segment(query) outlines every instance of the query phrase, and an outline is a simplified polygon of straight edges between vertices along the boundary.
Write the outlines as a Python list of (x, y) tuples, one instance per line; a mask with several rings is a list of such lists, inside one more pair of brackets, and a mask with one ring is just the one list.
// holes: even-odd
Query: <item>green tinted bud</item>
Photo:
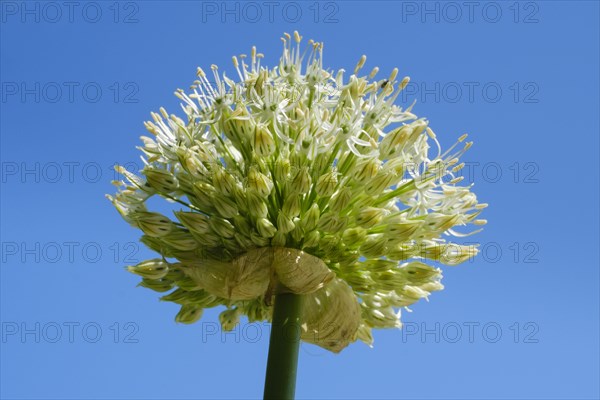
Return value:
[(274, 173), (275, 180), (278, 182), (288, 182), (289, 176), (291, 169), (291, 165), (289, 160), (284, 158), (278, 158), (275, 164)]
[(269, 177), (263, 174), (255, 167), (251, 167), (249, 171), (247, 180), (248, 184), (248, 188), (256, 193), (262, 197), (267, 197), (270, 193), (273, 188), (273, 184)]
[(318, 229), (327, 232), (336, 232), (340, 230), (343, 226), (345, 222), (340, 217), (339, 219), (338, 214), (331, 212), (327, 212), (322, 215), (318, 223)]
[(185, 276), (184, 272), (180, 269), (182, 264), (180, 263), (171, 263), (173, 264), (169, 264), (169, 271), (165, 277), (165, 279), (171, 280), (172, 281), (176, 281), (184, 278)]
[(174, 225), (172, 223), (167, 217), (159, 213), (141, 211), (131, 215), (133, 219), (137, 224), (138, 226), (146, 235), (153, 237), (159, 237), (167, 235), (172, 229)]
[(219, 315), (219, 319), (223, 330), (225, 331), (229, 331), (233, 330), (240, 320), (241, 311), (237, 307), (232, 309), (228, 309), (224, 311)]
[(203, 308), (195, 305), (183, 305), (178, 313), (175, 318), (175, 321), (179, 323), (189, 324), (193, 323), (197, 321), (201, 318), (203, 312)]
[(210, 232), (206, 233), (201, 233), (190, 231), (196, 240), (202, 245), (210, 247), (213, 247), (221, 244), (222, 238), (216, 233), (211, 230)]
[(231, 238), (234, 236), (235, 230), (234, 226), (227, 220), (222, 218), (216, 217), (211, 217), (209, 221), (212, 228), (217, 234), (223, 237), (227, 238)]
[(161, 238), (163, 242), (164, 242), (175, 249), (183, 251), (192, 251), (198, 248), (198, 243), (191, 234), (185, 231), (181, 230), (176, 230)]
[(365, 266), (369, 271), (376, 272), (382, 272), (398, 267), (398, 262), (382, 259), (371, 259), (365, 261)]
[(419, 245), (411, 242), (403, 242), (403, 243), (395, 245), (390, 246), (386, 252), (386, 256), (390, 259), (398, 261), (405, 260), (410, 258), (416, 255), (423, 256), (419, 254)]
[(243, 187), (239, 186), (236, 186), (233, 197), (237, 206), (239, 211), (246, 213), (248, 211), (247, 202), (248, 202), (247, 197), (246, 191)]
[(299, 225), (300, 219), (295, 217), (293, 221), (296, 227), (295, 228), (291, 233), (292, 237), (294, 241), (299, 242), (301, 241), (304, 235), (304, 231), (303, 230)]
[(160, 298), (161, 301), (165, 301), (172, 302), (179, 304), (187, 304), (190, 302), (186, 301), (189, 296), (190, 292), (180, 288)]
[(352, 191), (347, 187), (343, 187), (334, 194), (329, 202), (329, 209), (334, 212), (338, 213), (344, 209), (348, 206), (352, 198)]
[(265, 199), (258, 194), (254, 192), (247, 192), (247, 198), (248, 210), (251, 216), (258, 218), (265, 218), (268, 214), (268, 208)]
[(236, 179), (223, 168), (216, 168), (213, 175), (213, 184), (215, 189), (220, 193), (227, 196), (232, 196), (236, 183)]
[(224, 218), (232, 218), (238, 214), (238, 210), (237, 206), (235, 202), (229, 198), (222, 195), (216, 195), (213, 202), (214, 206), (219, 214)]
[(437, 213), (431, 213), (426, 216), (423, 226), (429, 230), (433, 230), (441, 232), (444, 232), (458, 224), (459, 219), (459, 215), (449, 215)]
[(368, 235), (365, 241), (361, 247), (360, 246), (360, 251), (362, 255), (368, 258), (374, 258), (383, 256), (385, 253), (387, 240), (384, 235), (380, 234), (374, 235)]
[(199, 290), (202, 288), (198, 285), (199, 284), (189, 277), (186, 276), (181, 279), (175, 282), (178, 287), (186, 291), (192, 291)]
[(381, 222), (383, 218), (386, 214), (387, 210), (379, 208), (367, 207), (359, 212), (356, 218), (356, 223), (362, 227), (366, 228), (370, 228), (376, 225)]
[(396, 176), (390, 173), (380, 173), (372, 179), (366, 184), (365, 192), (370, 195), (378, 195), (391, 185)]
[(284, 234), (289, 232), (293, 230), (295, 226), (291, 219), (283, 213), (279, 213), (277, 220), (278, 231)]
[(357, 182), (362, 183), (367, 183), (376, 176), (378, 172), (380, 167), (381, 161), (376, 159), (368, 159), (356, 165), (355, 169), (354, 178)]
[(349, 250), (346, 245), (346, 249), (344, 253), (339, 258), (340, 264), (345, 265), (349, 265), (353, 264), (360, 259), (360, 255), (358, 252), (352, 251), (347, 251)]
[(316, 190), (317, 194), (321, 197), (329, 197), (334, 193), (338, 183), (337, 176), (337, 171), (331, 171), (319, 177), (316, 186)]
[(249, 237), (252, 231), (252, 226), (248, 220), (248, 219), (241, 215), (236, 215), (233, 219), (233, 223), (237, 231), (242, 234)]
[(170, 193), (178, 189), (178, 181), (176, 177), (170, 172), (166, 170), (160, 169), (145, 169), (143, 172), (146, 177), (148, 184), (159, 192), (162, 193)]
[(389, 133), (381, 140), (380, 147), (380, 153), (383, 158), (386, 158), (396, 154), (401, 150), (411, 134), (413, 130), (413, 127), (409, 125), (405, 125), (400, 127), (393, 130)]
[(157, 280), (144, 278), (139, 284), (138, 286), (144, 287), (153, 290), (157, 292), (165, 292), (173, 289), (174, 285), (173, 281), (165, 279), (159, 279)]
[(276, 227), (267, 219), (266, 218), (262, 218), (257, 221), (257, 229), (259, 233), (262, 237), (269, 238), (273, 237), (277, 231)]
[(321, 238), (321, 239), (319, 243), (319, 249), (328, 253), (333, 252), (336, 248), (338, 245), (340, 240), (338, 236), (332, 235), (326, 235)]
[(304, 243), (304, 247), (307, 248), (316, 247), (319, 243), (321, 235), (317, 230), (310, 232), (306, 235), (305, 236)]
[(296, 174), (293, 179), (291, 184), (290, 191), (293, 193), (306, 194), (310, 189), (312, 182), (308, 167), (302, 167)]
[(209, 221), (209, 217), (203, 214), (195, 212), (187, 212), (179, 211), (174, 213), (177, 218), (184, 226), (192, 231), (199, 233), (207, 233), (211, 232)]
[(318, 222), (320, 217), (320, 211), (319, 207), (317, 203), (313, 203), (308, 211), (301, 217), (302, 225), (305, 231), (310, 231), (316, 228)]
[(270, 245), (270, 238), (268, 237), (264, 237), (260, 235), (253, 233), (252, 233), (250, 237), (252, 242), (257, 246), (260, 247), (265, 247)]
[(372, 290), (373, 285), (373, 281), (366, 275), (360, 271), (354, 271), (344, 276), (344, 278), (349, 285), (356, 291), (369, 292)]
[(254, 135), (254, 150), (256, 154), (262, 157), (267, 157), (271, 155), (275, 150), (275, 143), (272, 135), (269, 131), (266, 125), (261, 124), (256, 127)]
[(144, 278), (151, 279), (160, 279), (166, 276), (169, 270), (168, 263), (162, 259), (157, 258), (144, 261), (134, 266), (127, 266), (128, 271), (138, 275)]
[(363, 242), (366, 238), (367, 234), (366, 230), (362, 228), (351, 228), (344, 231), (342, 237), (344, 244), (350, 248), (358, 248)]
[(405, 277), (409, 284), (419, 286), (426, 283), (430, 282), (436, 279), (442, 275), (439, 269), (433, 267), (418, 261), (414, 261), (409, 263), (401, 265), (400, 271)]
[(289, 195), (285, 200), (282, 208), (282, 212), (287, 216), (291, 218), (298, 216), (301, 210), (301, 203), (299, 195)]
[(202, 178), (208, 174), (208, 170), (204, 165), (201, 159), (196, 152), (191, 149), (185, 148), (177, 148), (177, 155), (184, 169), (191, 175), (195, 178)]
[(478, 249), (473, 245), (469, 245), (465, 246), (452, 243), (448, 243), (447, 245), (443, 246), (443, 253), (439, 259), (443, 264), (452, 266), (457, 265), (474, 257), (478, 253)]
[(252, 240), (249, 238), (250, 234), (246, 235), (241, 235), (243, 234), (236, 233), (234, 237), (235, 240), (237, 244), (236, 248), (236, 252), (240, 250), (240, 249), (245, 250), (254, 247)]
[(276, 247), (284, 247), (286, 243), (286, 235), (282, 232), (277, 232), (273, 237), (271, 241), (271, 246)]
[(392, 291), (398, 288), (403, 286), (406, 282), (402, 275), (396, 271), (392, 270), (382, 271), (383, 272), (374, 273), (371, 275), (376, 284), (378, 289), (384, 291)]
[(395, 222), (388, 224), (386, 231), (389, 238), (391, 242), (396, 243), (400, 243), (406, 241), (418, 230), (421, 225), (420, 221), (405, 220), (401, 222)]
[(164, 243), (158, 238), (151, 237), (147, 235), (141, 235), (140, 241), (149, 248), (154, 251), (161, 254), (165, 257), (173, 257), (173, 255), (170, 247), (164, 245)]
[(347, 152), (339, 158), (338, 163), (338, 169), (344, 173), (353, 170), (357, 161), (357, 158), (355, 154), (351, 152)]
[(216, 192), (215, 188), (211, 185), (207, 183), (201, 182), (196, 182), (193, 187), (193, 200), (191, 199), (196, 206), (205, 211), (209, 211), (213, 209), (213, 204), (212, 200), (214, 195)]

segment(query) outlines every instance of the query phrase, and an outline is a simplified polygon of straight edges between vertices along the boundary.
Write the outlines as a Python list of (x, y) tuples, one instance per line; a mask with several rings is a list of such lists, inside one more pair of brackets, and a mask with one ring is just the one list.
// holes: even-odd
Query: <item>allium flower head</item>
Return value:
[[(377, 68), (367, 75), (360, 74), (367, 57), (362, 56), (351, 74), (343, 70), (335, 72), (323, 69), (323, 44), (311, 41), (303, 52), (299, 34), (283, 37), (283, 54), (278, 66), (271, 69), (261, 66), (262, 55), (253, 48), (250, 56), (232, 57), (239, 80), (232, 80), (212, 66), (213, 83), (201, 68), (189, 94), (180, 89), (174, 94), (182, 100), (183, 119), (162, 109), (145, 124), (152, 137), (142, 137), (145, 166), (139, 177), (119, 167), (127, 182), (114, 182), (121, 189), (114, 197), (108, 196), (125, 220), (143, 231), (142, 242), (162, 256), (128, 268), (142, 277), (141, 286), (167, 293), (162, 299), (182, 305), (175, 321), (186, 323), (198, 321), (204, 308), (226, 306), (219, 319), (225, 330), (233, 329), (243, 315), (250, 321), (271, 320), (273, 295), (286, 292), (304, 294), (302, 339), (337, 353), (356, 339), (372, 344), (371, 329), (401, 327), (399, 310), (443, 288), (441, 270), (425, 262), (429, 261), (453, 266), (476, 255), (476, 247), (454, 244), (451, 240), (477, 231), (454, 230), (457, 226), (484, 225), (486, 220), (476, 219), (486, 204), (479, 204), (468, 186), (459, 186), (460, 157), (471, 145), (463, 134), (449, 150), (442, 151), (427, 120), (393, 104), (409, 78), (398, 79), (396, 68), (385, 79), (376, 79)], [(154, 196), (166, 198), (176, 209), (170, 217), (147, 209), (146, 201)]]

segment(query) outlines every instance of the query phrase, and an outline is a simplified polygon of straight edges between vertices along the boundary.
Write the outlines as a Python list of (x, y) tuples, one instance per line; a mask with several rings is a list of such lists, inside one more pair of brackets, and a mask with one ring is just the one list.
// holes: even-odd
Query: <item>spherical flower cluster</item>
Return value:
[[(464, 135), (449, 149), (443, 152), (426, 120), (393, 104), (409, 78), (397, 80), (397, 68), (385, 79), (375, 79), (379, 68), (364, 76), (359, 74), (367, 58), (362, 56), (352, 74), (323, 69), (323, 44), (311, 41), (302, 54), (300, 35), (283, 37), (283, 54), (277, 67), (270, 69), (261, 66), (262, 55), (253, 48), (250, 57), (232, 58), (240, 81), (232, 80), (212, 65), (213, 83), (200, 68), (190, 94), (177, 90), (185, 115), (183, 119), (161, 109), (146, 126), (152, 137), (142, 137), (145, 166), (138, 176), (118, 167), (126, 181), (114, 182), (121, 189), (114, 197), (108, 196), (125, 220), (143, 232), (142, 242), (162, 256), (128, 268), (142, 277), (141, 286), (167, 293), (162, 299), (182, 305), (175, 321), (186, 323), (197, 322), (205, 308), (223, 305), (220, 321), (224, 329), (233, 329), (243, 315), (250, 321), (270, 321), (274, 294), (288, 292), (303, 294), (302, 339), (337, 353), (357, 338), (371, 345), (373, 328), (401, 327), (399, 310), (441, 289), (441, 270), (425, 263), (426, 259), (453, 266), (477, 254), (476, 247), (456, 244), (447, 239), (472, 234), (454, 230), (458, 226), (486, 224), (478, 216), (486, 204), (479, 204), (468, 186), (458, 186), (459, 157), (471, 146)], [(147, 209), (146, 201), (158, 195), (178, 208), (171, 217)]]

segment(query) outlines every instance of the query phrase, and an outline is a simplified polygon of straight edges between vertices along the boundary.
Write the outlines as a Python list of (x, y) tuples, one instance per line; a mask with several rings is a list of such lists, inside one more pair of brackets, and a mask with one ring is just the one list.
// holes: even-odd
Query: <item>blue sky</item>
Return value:
[(161, 106), (177, 113), (176, 88), (188, 86), (194, 80), (196, 67), (217, 64), (231, 71), (231, 57), (257, 46), (270, 66), (279, 59), (282, 32), (299, 30), (303, 36), (325, 42), (325, 65), (350, 70), (362, 54), (368, 55), (366, 69), (377, 65), (385, 73), (395, 67), (413, 79), (399, 103), (418, 101), (413, 111), (428, 118), (445, 148), (466, 131), (476, 143), (466, 156), (465, 175), (480, 199), (491, 204), (484, 214), (489, 223), (474, 240), (482, 242), (482, 254), (473, 261), (444, 271), (446, 289), (403, 314), (405, 330), (376, 331), (373, 350), (358, 342), (335, 356), (307, 343), (301, 346), (297, 398), (408, 398), (433, 399), (502, 398), (599, 398), (599, 164), (599, 3), (592, 1), (479, 2), (344, 1), (340, 2), (200, 2), (190, 1), (76, 2), (1, 1), (0, 6), (0, 79), (2, 187), (1, 194), (1, 397), (8, 399), (138, 398), (143, 399), (254, 398), (261, 397), (268, 346), (269, 325), (245, 324), (226, 336), (217, 330), (218, 310), (207, 311), (201, 322), (190, 326), (174, 324), (176, 305), (158, 302), (158, 294), (136, 286), (138, 280), (122, 267), (154, 256), (138, 242), (139, 233), (124, 223), (103, 195), (111, 192), (112, 165), (117, 162), (139, 169), (138, 136), (145, 134), (142, 122)]

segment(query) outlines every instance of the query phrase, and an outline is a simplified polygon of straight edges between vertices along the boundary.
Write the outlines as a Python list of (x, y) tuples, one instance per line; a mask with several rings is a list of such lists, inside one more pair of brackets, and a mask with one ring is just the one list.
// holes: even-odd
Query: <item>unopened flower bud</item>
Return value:
[(370, 195), (378, 195), (383, 192), (383, 190), (389, 187), (392, 183), (395, 177), (394, 174), (387, 172), (381, 172), (369, 181), (366, 186), (365, 192)]
[(238, 210), (236, 202), (229, 198), (219, 194), (217, 194), (214, 198), (213, 204), (217, 211), (222, 217), (227, 218), (233, 218), (238, 214)]
[(247, 218), (241, 215), (236, 215), (233, 219), (233, 223), (237, 231), (243, 235), (248, 236), (249, 236), (252, 231), (252, 227), (250, 223)]
[(152, 237), (159, 237), (164, 236), (172, 230), (173, 226), (172, 222), (165, 216), (159, 213), (142, 211), (144, 212), (137, 212), (131, 216), (145, 234)]
[(237, 307), (232, 309), (228, 309), (222, 312), (219, 316), (219, 320), (224, 331), (229, 331), (233, 330), (240, 320), (241, 311)]
[(377, 159), (369, 159), (362, 162), (355, 167), (355, 171), (354, 178), (357, 182), (362, 183), (366, 183), (374, 177), (376, 176), (379, 170), (381, 162)]
[(380, 208), (368, 207), (359, 212), (356, 218), (356, 221), (359, 226), (366, 228), (370, 228), (376, 225), (381, 222), (386, 213), (386, 210)]
[(169, 270), (167, 262), (162, 259), (157, 258), (144, 261), (134, 266), (127, 267), (128, 271), (138, 275), (144, 278), (157, 280), (165, 277)]
[(292, 193), (296, 193), (303, 194), (307, 193), (310, 189), (312, 181), (309, 171), (307, 167), (302, 167), (296, 174), (293, 179), (290, 189)]
[(269, 238), (273, 237), (277, 231), (277, 229), (269, 220), (265, 218), (262, 218), (257, 221), (257, 229), (259, 233), (262, 237)]
[(176, 177), (170, 172), (166, 170), (162, 169), (145, 169), (143, 172), (146, 177), (147, 181), (149, 185), (160, 193), (170, 193), (178, 189), (178, 181)]
[(270, 193), (273, 188), (273, 183), (270, 178), (263, 174), (255, 167), (251, 167), (249, 171), (247, 180), (248, 184), (248, 188), (256, 193), (262, 197), (267, 197)]
[(203, 214), (196, 212), (186, 212), (180, 211), (175, 213), (177, 219), (187, 228), (191, 230), (201, 234), (211, 232), (209, 221), (209, 217)]
[(307, 248), (315, 247), (319, 244), (320, 238), (321, 236), (319, 232), (315, 230), (307, 234), (304, 239), (304, 247)]
[(256, 127), (254, 135), (254, 150), (256, 154), (262, 157), (267, 157), (271, 155), (275, 150), (275, 143), (272, 135), (264, 124), (261, 124)]
[(176, 230), (161, 238), (163, 242), (175, 249), (183, 251), (193, 251), (198, 247), (198, 243), (191, 234), (185, 231), (181, 230)]
[(387, 241), (386, 237), (382, 234), (376, 234), (367, 236), (366, 240), (360, 248), (361, 253), (366, 257), (371, 258), (382, 257), (385, 253), (386, 245)]
[(355, 228), (346, 229), (343, 234), (342, 237), (345, 245), (350, 248), (356, 248), (360, 246), (366, 238), (367, 234), (366, 230), (362, 228), (359, 227)]
[(137, 285), (139, 286), (147, 288), (160, 293), (168, 291), (174, 288), (174, 282), (166, 279), (158, 279), (158, 280), (143, 278), (141, 282)]
[(220, 193), (226, 196), (232, 196), (234, 189), (236, 185), (236, 181), (234, 177), (222, 168), (217, 168), (213, 175), (213, 184), (215, 189)]
[(301, 210), (301, 203), (299, 195), (291, 195), (286, 198), (282, 207), (282, 212), (287, 216), (291, 218), (298, 216)]
[(295, 226), (291, 219), (287, 215), (283, 213), (279, 213), (277, 220), (277, 223), (278, 231), (285, 234), (291, 231), (295, 228)]
[(252, 233), (250, 237), (251, 240), (256, 246), (261, 247), (265, 247), (270, 245), (270, 238), (261, 236), (260, 234)]
[(218, 217), (212, 216), (209, 221), (212, 229), (219, 235), (226, 238), (233, 238), (235, 231), (234, 226), (226, 219)]
[(329, 212), (325, 212), (319, 220), (318, 225), (319, 230), (326, 232), (335, 232), (341, 229), (343, 225), (343, 221), (339, 218), (337, 213)]
[(276, 247), (283, 247), (285, 246), (287, 241), (286, 238), (286, 234), (278, 231), (273, 237), (271, 241), (271, 246)]
[(319, 177), (316, 186), (316, 190), (317, 194), (321, 197), (329, 197), (334, 193), (338, 183), (337, 176), (337, 171), (331, 171)]
[(252, 191), (247, 193), (247, 198), (248, 210), (251, 216), (258, 218), (265, 218), (268, 214), (268, 208), (265, 199), (258, 194)]
[(203, 308), (195, 305), (183, 305), (178, 313), (175, 318), (175, 321), (179, 323), (190, 324), (198, 321), (201, 317), (203, 312)]
[(331, 199), (329, 203), (329, 209), (332, 211), (337, 213), (345, 209), (349, 204), (352, 198), (352, 191), (347, 187), (343, 187), (334, 194)]
[(320, 217), (320, 211), (319, 207), (317, 203), (313, 203), (308, 211), (301, 217), (303, 229), (306, 231), (311, 231), (316, 227)]
[(202, 182), (196, 182), (193, 186), (193, 196), (189, 196), (194, 199), (194, 203), (201, 209), (207, 211), (212, 210), (214, 207), (212, 203), (212, 196), (217, 192), (215, 188), (210, 184)]
[(289, 159), (279, 157), (275, 163), (274, 173), (274, 177), (277, 182), (283, 183), (288, 181), (291, 168), (291, 165)]

